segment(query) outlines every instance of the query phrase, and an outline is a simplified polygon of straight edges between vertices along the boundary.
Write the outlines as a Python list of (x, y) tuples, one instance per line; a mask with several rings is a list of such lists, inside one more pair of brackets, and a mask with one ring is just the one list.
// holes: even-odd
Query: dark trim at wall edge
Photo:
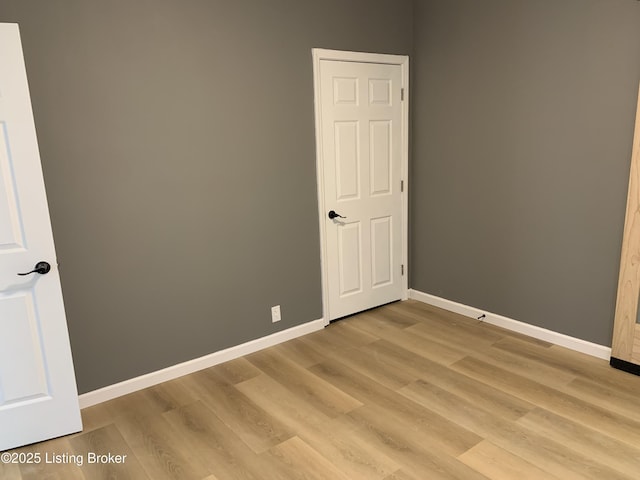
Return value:
[(610, 359), (610, 365), (615, 368), (640, 376), (640, 365), (639, 365), (616, 358), (612, 357)]

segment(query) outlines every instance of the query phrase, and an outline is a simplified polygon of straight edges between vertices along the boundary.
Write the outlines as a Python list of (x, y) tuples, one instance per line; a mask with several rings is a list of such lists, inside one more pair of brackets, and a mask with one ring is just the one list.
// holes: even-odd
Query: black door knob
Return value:
[(28, 275), (32, 273), (36, 273), (41, 274), (43, 275), (48, 273), (51, 269), (51, 267), (49, 263), (44, 261), (41, 261), (36, 264), (34, 269), (31, 271), (23, 273), (18, 273), (18, 275), (23, 276)]
[(333, 210), (332, 210), (328, 212), (328, 217), (333, 220), (334, 219), (339, 217), (340, 218), (345, 218), (345, 219), (347, 218), (337, 213)]

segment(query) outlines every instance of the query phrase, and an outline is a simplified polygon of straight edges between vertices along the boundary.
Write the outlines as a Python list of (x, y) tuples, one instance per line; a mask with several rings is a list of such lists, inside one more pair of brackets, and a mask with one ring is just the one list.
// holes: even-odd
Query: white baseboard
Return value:
[(487, 323), (561, 346), (602, 359), (609, 360), (611, 353), (611, 348), (566, 335), (499, 315), (442, 298), (415, 290), (409, 289), (409, 298), (463, 315), (472, 318), (476, 319), (483, 313), (486, 317), (482, 320)]
[(198, 358), (137, 377), (93, 391), (79, 395), (80, 408), (85, 408), (167, 381), (237, 358), (322, 329), (326, 326), (324, 319), (319, 319), (232, 347)]

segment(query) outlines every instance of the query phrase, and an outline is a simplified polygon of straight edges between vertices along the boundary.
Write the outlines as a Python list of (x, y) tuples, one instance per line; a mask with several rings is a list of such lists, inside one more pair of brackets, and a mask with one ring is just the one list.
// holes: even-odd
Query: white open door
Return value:
[[(18, 27), (14, 24), (0, 24), (0, 451), (78, 431), (82, 428), (74, 373), (60, 283), (36, 136)], [(38, 270), (25, 275), (18, 274)]]
[(407, 109), (406, 102), (408, 57), (402, 56), (314, 50), (319, 192), (324, 277), (325, 319), (332, 320), (406, 297), (406, 239)]

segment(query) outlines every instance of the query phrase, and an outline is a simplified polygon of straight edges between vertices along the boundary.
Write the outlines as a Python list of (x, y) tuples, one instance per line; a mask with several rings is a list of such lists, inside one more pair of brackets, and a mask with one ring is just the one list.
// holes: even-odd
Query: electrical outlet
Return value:
[(272, 324), (281, 320), (281, 312), (280, 305), (276, 305), (271, 308)]

